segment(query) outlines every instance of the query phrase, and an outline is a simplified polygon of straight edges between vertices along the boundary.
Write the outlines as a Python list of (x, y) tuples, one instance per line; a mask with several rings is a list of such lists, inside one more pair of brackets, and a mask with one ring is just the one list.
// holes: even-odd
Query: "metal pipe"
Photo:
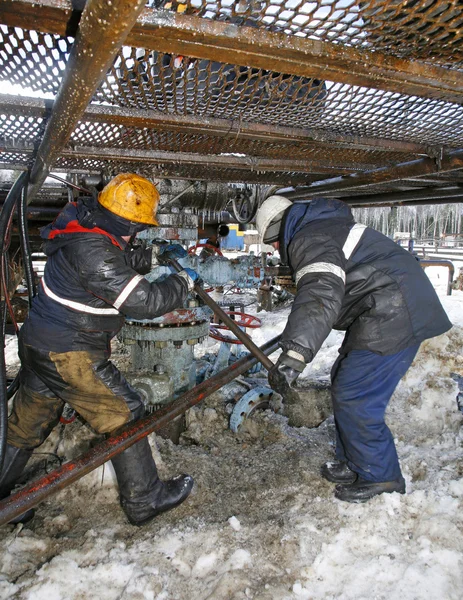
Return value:
[(433, 201), (437, 200), (445, 203), (450, 202), (463, 202), (463, 185), (454, 185), (450, 187), (431, 187), (424, 189), (418, 189), (412, 190), (361, 196), (350, 196), (342, 198), (349, 205), (359, 207), (365, 205), (371, 205), (376, 206), (390, 204), (404, 205), (412, 202)]
[(127, 37), (144, 7), (144, 0), (113, 0), (109, 3), (105, 0), (88, 0), (82, 14), (76, 38), (70, 54), (64, 77), (53, 106), (53, 110), (47, 125), (32, 168), (28, 193), (28, 203), (30, 203), (44, 182), (53, 164), (68, 141), (75, 127), (93, 96), (101, 81), (110, 67), (117, 53)]
[(441, 260), (432, 260), (434, 259), (422, 260), (420, 258), (420, 264), (423, 268), (433, 266), (440, 266), (447, 267), (449, 270), (447, 289), (447, 295), (452, 295), (452, 286), (455, 269), (453, 264), (451, 261)]
[[(202, 288), (197, 282), (194, 286), (194, 291), (214, 312), (247, 348), (263, 365), (268, 370), (272, 369), (273, 365), (272, 361), (257, 347), (249, 336), (237, 325), (236, 321), (232, 320), (227, 314)], [(181, 272), (183, 268), (176, 260), (168, 260), (168, 264), (174, 268), (177, 272)]]
[(78, 186), (67, 180), (54, 174), (49, 173), (47, 177), (52, 178), (63, 183), (67, 186), (79, 191), (92, 195), (91, 191), (85, 188)]
[(341, 176), (326, 180), (318, 181), (306, 187), (302, 187), (285, 195), (288, 199), (295, 200), (310, 199), (317, 196), (336, 196), (337, 192), (359, 189), (375, 185), (419, 177), (430, 174), (458, 170), (463, 168), (463, 149), (459, 149), (453, 152), (443, 155), (439, 160), (428, 157), (373, 170)]
[[(0, 502), (0, 525), (7, 523), (41, 502), (49, 496), (76, 481), (151, 433), (165, 426), (172, 420), (181, 415), (227, 383), (244, 373), (259, 361), (254, 356), (250, 355), (239, 360), (226, 369), (185, 393), (172, 403), (145, 418), (133, 423), (128, 424), (123, 430), (95, 446), (76, 459), (64, 464), (59, 468), (31, 483), (15, 494)], [(265, 355), (273, 353), (277, 348), (281, 336), (277, 336), (263, 345), (260, 349)]]

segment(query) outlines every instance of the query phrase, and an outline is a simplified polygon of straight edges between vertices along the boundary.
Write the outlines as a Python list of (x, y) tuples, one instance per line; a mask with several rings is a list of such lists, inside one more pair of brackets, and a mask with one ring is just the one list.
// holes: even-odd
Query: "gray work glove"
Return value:
[(285, 397), (291, 389), (295, 387), (295, 383), (297, 379), (306, 366), (303, 356), (296, 352), (291, 350), (282, 353), (273, 368), (269, 371), (268, 378), (269, 383), (273, 390)]

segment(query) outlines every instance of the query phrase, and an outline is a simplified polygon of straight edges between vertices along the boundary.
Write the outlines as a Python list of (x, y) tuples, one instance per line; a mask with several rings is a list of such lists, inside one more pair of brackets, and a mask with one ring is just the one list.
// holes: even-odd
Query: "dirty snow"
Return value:
[[(333, 486), (319, 477), (319, 465), (333, 457), (334, 429), (330, 416), (314, 428), (290, 426), (287, 416), (267, 410), (254, 413), (235, 436), (227, 427), (230, 401), (246, 389), (237, 382), (207, 399), (188, 415), (188, 427), (179, 446), (153, 435), (150, 440), (163, 478), (182, 472), (192, 473), (197, 484), (187, 503), (140, 529), (128, 525), (120, 509), (112, 469), (107, 464), (41, 504), (33, 521), (25, 527), (3, 526), (0, 533), (3, 542), (0, 557), (0, 599), (57, 600), (228, 600), (332, 600), (461, 600), (463, 596), (463, 509), (462, 414), (457, 407), (458, 386), (450, 374), (463, 374), (463, 292), (454, 291), (452, 297), (445, 297), (446, 271), (431, 276), (454, 327), (450, 332), (423, 344), (412, 368), (397, 388), (387, 418), (395, 436), (407, 487), (407, 495), (384, 495), (362, 505), (345, 504), (333, 498)], [(56, 430), (31, 464), (38, 474), (57, 465), (57, 456), (66, 460), (81, 453), (96, 437), (80, 422)], [(332, 332), (314, 362), (305, 369), (302, 383), (310, 393), (311, 381), (326, 381), (343, 337), (339, 332)], [(252, 334), (259, 345), (282, 331), (289, 308), (262, 314), (263, 327)], [(10, 361), (14, 358), (13, 342), (7, 348)], [(213, 343), (207, 342), (201, 352), (214, 350)]]

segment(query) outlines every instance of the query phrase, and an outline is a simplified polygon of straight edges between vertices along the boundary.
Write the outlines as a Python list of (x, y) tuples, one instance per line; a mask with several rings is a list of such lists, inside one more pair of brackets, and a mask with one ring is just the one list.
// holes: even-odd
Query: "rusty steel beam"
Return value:
[[(364, 165), (346, 166), (344, 157), (340, 156), (331, 160), (306, 160), (270, 159), (251, 156), (219, 155), (204, 155), (192, 153), (144, 150), (135, 149), (75, 146), (74, 148), (63, 148), (60, 153), (60, 158), (91, 159), (105, 161), (117, 161), (158, 164), (180, 164), (246, 170), (266, 172), (273, 171), (312, 173), (348, 172), (366, 167)], [(32, 144), (25, 142), (11, 144), (2, 143), (0, 149), (6, 152), (13, 152), (31, 154), (34, 149)]]
[[(160, 429), (230, 381), (242, 374), (259, 361), (250, 355), (239, 360), (223, 371), (205, 381), (182, 395), (171, 404), (157, 411), (144, 419), (128, 425), (118, 434), (110, 437), (82, 455), (30, 484), (26, 485), (23, 489), (0, 502), (0, 525), (7, 523), (13, 518), (22, 514), (39, 503), (52, 494), (71, 484), (117, 455), (151, 433)], [(277, 336), (265, 344), (259, 349), (267, 355), (272, 354), (278, 347), (278, 343), (281, 336)]]
[[(53, 105), (53, 109), (32, 166), (28, 191), (28, 202), (30, 202), (40, 188), (53, 164), (70, 137), (81, 116), (113, 61), (116, 55), (143, 9), (144, 0), (88, 0), (82, 14), (76, 38), (72, 48), (61, 85)], [(17, 8), (20, 3), (12, 2)]]
[[(385, 90), (405, 94), (440, 99), (461, 104), (463, 100), (463, 72), (418, 61), (399, 58), (379, 52), (373, 52), (348, 46), (269, 31), (263, 28), (254, 28), (151, 8), (146, 8), (127, 38), (127, 44), (137, 47), (148, 48), (163, 52), (258, 68), (278, 72)], [(9, 25), (64, 35), (70, 15), (70, 5), (60, 0), (2, 0), (2, 22)]]
[(419, 202), (420, 204), (443, 203), (459, 203), (463, 201), (463, 185), (441, 188), (432, 187), (425, 189), (386, 193), (381, 193), (370, 195), (343, 197), (343, 201), (352, 206), (358, 207), (365, 206), (377, 206), (410, 205)]
[[(348, 135), (341, 135), (315, 128), (308, 129), (256, 123), (238, 120), (170, 114), (154, 110), (133, 109), (98, 105), (89, 105), (81, 117), (80, 122), (104, 123), (120, 125), (127, 127), (154, 129), (158, 131), (170, 131), (194, 135), (207, 135), (231, 138), (235, 140), (247, 139), (258, 141), (277, 143), (301, 143), (318, 148), (342, 148), (423, 154), (427, 154), (430, 150), (429, 145), (412, 142)], [(16, 116), (30, 116), (36, 118), (45, 118), (49, 112), (51, 101), (41, 99), (21, 97), (0, 94), (0, 114)]]
[(463, 203), (463, 196), (459, 199), (452, 197), (446, 198), (446, 197), (424, 200), (397, 201), (389, 202), (372, 202), (368, 204), (357, 204), (355, 201), (351, 202), (342, 197), (342, 200), (348, 204), (352, 208), (373, 208), (377, 207), (384, 208), (402, 206), (424, 206), (445, 204), (458, 203)]
[(346, 167), (345, 162), (340, 156), (337, 160), (307, 160), (269, 159), (252, 156), (214, 155), (203, 155), (191, 153), (127, 149), (121, 148), (97, 148), (77, 146), (73, 149), (62, 149), (61, 156), (68, 157), (92, 159), (151, 163), (160, 164), (185, 164), (197, 166), (204, 166), (256, 171), (284, 171), (310, 173), (314, 172), (319, 173), (338, 171), (348, 172), (357, 168), (352, 166)]
[(294, 200), (302, 200), (324, 195), (336, 196), (339, 192), (353, 191), (372, 186), (397, 181), (402, 181), (408, 178), (416, 178), (422, 176), (459, 170), (463, 168), (463, 148), (453, 152), (444, 154), (438, 159), (433, 159), (428, 157), (388, 167), (333, 178), (328, 180), (318, 181), (308, 186), (283, 194), (288, 198)]

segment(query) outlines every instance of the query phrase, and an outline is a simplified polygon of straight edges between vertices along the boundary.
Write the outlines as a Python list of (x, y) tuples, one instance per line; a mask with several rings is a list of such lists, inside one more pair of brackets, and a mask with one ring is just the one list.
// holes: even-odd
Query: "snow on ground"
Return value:
[[(3, 544), (0, 556), (0, 598), (39, 600), (207, 600), (319, 600), (461, 600), (463, 596), (463, 509), (462, 414), (457, 407), (458, 386), (450, 374), (463, 374), (463, 291), (445, 297), (446, 271), (432, 279), (454, 326), (450, 332), (423, 344), (411, 370), (397, 388), (387, 417), (394, 433), (407, 485), (407, 495), (383, 495), (361, 505), (343, 503), (333, 498), (333, 486), (319, 477), (319, 465), (333, 457), (334, 430), (332, 418), (325, 419), (317, 428), (292, 427), (285, 416), (268, 411), (255, 413), (236, 436), (228, 428), (227, 402), (241, 388), (238, 382), (215, 394), (191, 411), (181, 445), (154, 436), (150, 441), (161, 473), (165, 478), (184, 471), (192, 474), (197, 482), (191, 497), (180, 507), (140, 529), (128, 525), (120, 508), (110, 465), (99, 469), (41, 504), (33, 521), (25, 527), (3, 526), (0, 531)], [(80, 454), (95, 437), (85, 425), (75, 423), (55, 432), (36, 458), (36, 469), (55, 454), (68, 459)], [(332, 332), (314, 362), (304, 371), (302, 384), (309, 386), (312, 379), (326, 380), (342, 339), (340, 332)], [(261, 344), (283, 330), (288, 307), (272, 313), (260, 313), (264, 326), (253, 333), (254, 342)], [(209, 342), (203, 352), (215, 348)]]

